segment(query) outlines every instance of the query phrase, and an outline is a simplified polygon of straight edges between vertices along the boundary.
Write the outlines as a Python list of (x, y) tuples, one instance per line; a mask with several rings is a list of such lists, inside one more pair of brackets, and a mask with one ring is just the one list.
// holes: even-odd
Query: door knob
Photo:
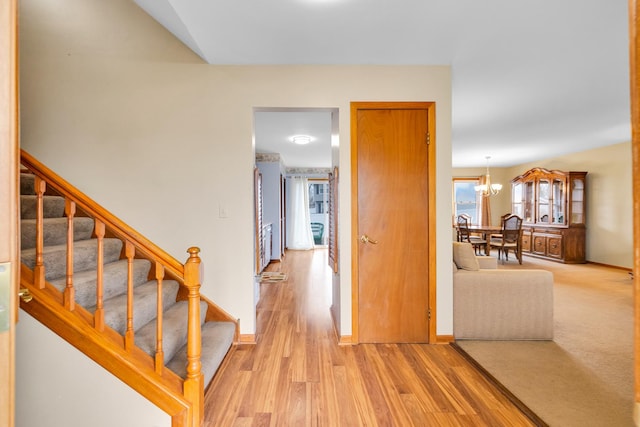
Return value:
[(361, 242), (366, 243), (376, 244), (379, 242), (376, 240), (374, 240), (370, 238), (365, 234), (361, 236), (360, 239)]
[(18, 294), (21, 299), (26, 303), (30, 302), (33, 298), (33, 296), (32, 296), (27, 288), (20, 288), (19, 292)]

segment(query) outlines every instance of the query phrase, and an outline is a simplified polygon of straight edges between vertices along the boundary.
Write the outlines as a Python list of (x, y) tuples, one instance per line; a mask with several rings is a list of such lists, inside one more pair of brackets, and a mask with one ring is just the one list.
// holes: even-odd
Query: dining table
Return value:
[(502, 226), (482, 225), (469, 225), (468, 230), (473, 233), (477, 233), (482, 234), (483, 240), (486, 240), (485, 253), (487, 256), (490, 255), (490, 234), (499, 234), (502, 230)]

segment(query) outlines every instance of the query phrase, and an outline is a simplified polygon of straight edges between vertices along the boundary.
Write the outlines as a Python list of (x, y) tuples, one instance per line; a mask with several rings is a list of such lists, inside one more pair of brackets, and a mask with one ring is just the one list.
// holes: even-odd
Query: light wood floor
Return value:
[(284, 262), (269, 266), (269, 270), (278, 270), (288, 274), (288, 281), (261, 284), (261, 296), (257, 313), (257, 345), (239, 345), (227, 358), (208, 390), (205, 401), (205, 427), (242, 426), (526, 426), (533, 425), (502, 393), (491, 384), (449, 345), (373, 344), (338, 346), (330, 313), (331, 273), (327, 266), (327, 250), (289, 251)]

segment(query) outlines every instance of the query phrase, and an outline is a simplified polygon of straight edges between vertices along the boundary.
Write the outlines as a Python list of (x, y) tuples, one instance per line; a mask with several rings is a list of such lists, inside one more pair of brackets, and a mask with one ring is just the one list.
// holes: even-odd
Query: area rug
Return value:
[(286, 281), (288, 277), (286, 273), (276, 272), (263, 272), (260, 276), (260, 281), (263, 282), (277, 282)]
[(554, 275), (554, 341), (456, 341), (460, 347), (523, 403), (551, 426), (571, 427), (600, 426), (632, 426), (633, 390), (633, 334), (632, 283), (626, 271), (591, 264), (581, 265), (567, 265), (526, 258), (525, 265), (501, 264), (498, 268), (538, 268), (552, 271)]

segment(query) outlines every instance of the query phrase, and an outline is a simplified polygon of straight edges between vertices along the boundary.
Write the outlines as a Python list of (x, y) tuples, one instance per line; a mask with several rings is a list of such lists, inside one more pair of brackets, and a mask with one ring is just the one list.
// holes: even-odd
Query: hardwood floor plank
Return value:
[(392, 420), (389, 407), (385, 399), (385, 392), (382, 390), (380, 382), (376, 376), (376, 368), (367, 356), (367, 348), (371, 344), (363, 344), (352, 348), (355, 357), (358, 370), (364, 383), (364, 391), (363, 395), (367, 396), (371, 406), (376, 421), (375, 425), (379, 425), (383, 426), (392, 425)]
[(283, 262), (269, 267), (288, 274), (288, 280), (261, 284), (261, 297), (257, 309), (256, 345), (237, 345), (216, 375), (205, 397), (205, 427), (250, 426), (254, 427), (305, 426), (317, 427), (352, 426), (380, 427), (393, 426), (529, 426), (533, 425), (498, 389), (489, 382), (463, 357), (449, 345), (391, 344), (365, 344), (339, 347), (330, 312), (331, 271), (327, 266), (327, 250), (310, 251), (289, 251)]
[(371, 399), (369, 390), (364, 379), (361, 371), (358, 366), (357, 352), (353, 350), (358, 347), (347, 346), (338, 348), (343, 354), (345, 373), (347, 378), (345, 383), (336, 384), (344, 386), (344, 393), (348, 393), (355, 408), (355, 411), (351, 413), (351, 417), (360, 421), (363, 425), (370, 426), (374, 426), (378, 425), (376, 418), (376, 412)]
[(318, 419), (320, 425), (330, 425), (331, 420), (339, 417), (341, 402), (338, 397), (339, 388), (336, 379), (336, 372), (331, 360), (329, 352), (327, 350), (328, 345), (320, 347), (318, 353), (318, 381), (313, 382), (316, 386), (318, 402), (314, 404), (320, 417)]
[(307, 384), (303, 382), (290, 382), (288, 385), (288, 391), (285, 402), (283, 402), (284, 412), (279, 411), (277, 415), (282, 416), (286, 414), (286, 418), (276, 425), (310, 425), (310, 410), (309, 417), (307, 417)]
[[(251, 378), (250, 373), (244, 371), (240, 371), (235, 375), (229, 377), (233, 382), (231, 388), (216, 385), (216, 389), (219, 387), (220, 391), (225, 390), (227, 392), (217, 393), (211, 393), (211, 388), (207, 395), (211, 397), (205, 400), (205, 420), (212, 420), (212, 426), (226, 425), (230, 426), (234, 424), (240, 413), (240, 407), (242, 400), (246, 394), (247, 388)], [(219, 404), (211, 406), (212, 400)], [(218, 399), (214, 398), (218, 395)]]
[(389, 415), (392, 421), (392, 425), (410, 425), (410, 418), (402, 402), (401, 396), (399, 391), (394, 383), (394, 379), (397, 379), (397, 371), (396, 367), (390, 368), (389, 361), (384, 359), (383, 355), (391, 351), (393, 346), (389, 344), (381, 344), (377, 345), (368, 344), (362, 345), (367, 355), (367, 359), (373, 368), (374, 378), (377, 382), (385, 403), (388, 408)]

